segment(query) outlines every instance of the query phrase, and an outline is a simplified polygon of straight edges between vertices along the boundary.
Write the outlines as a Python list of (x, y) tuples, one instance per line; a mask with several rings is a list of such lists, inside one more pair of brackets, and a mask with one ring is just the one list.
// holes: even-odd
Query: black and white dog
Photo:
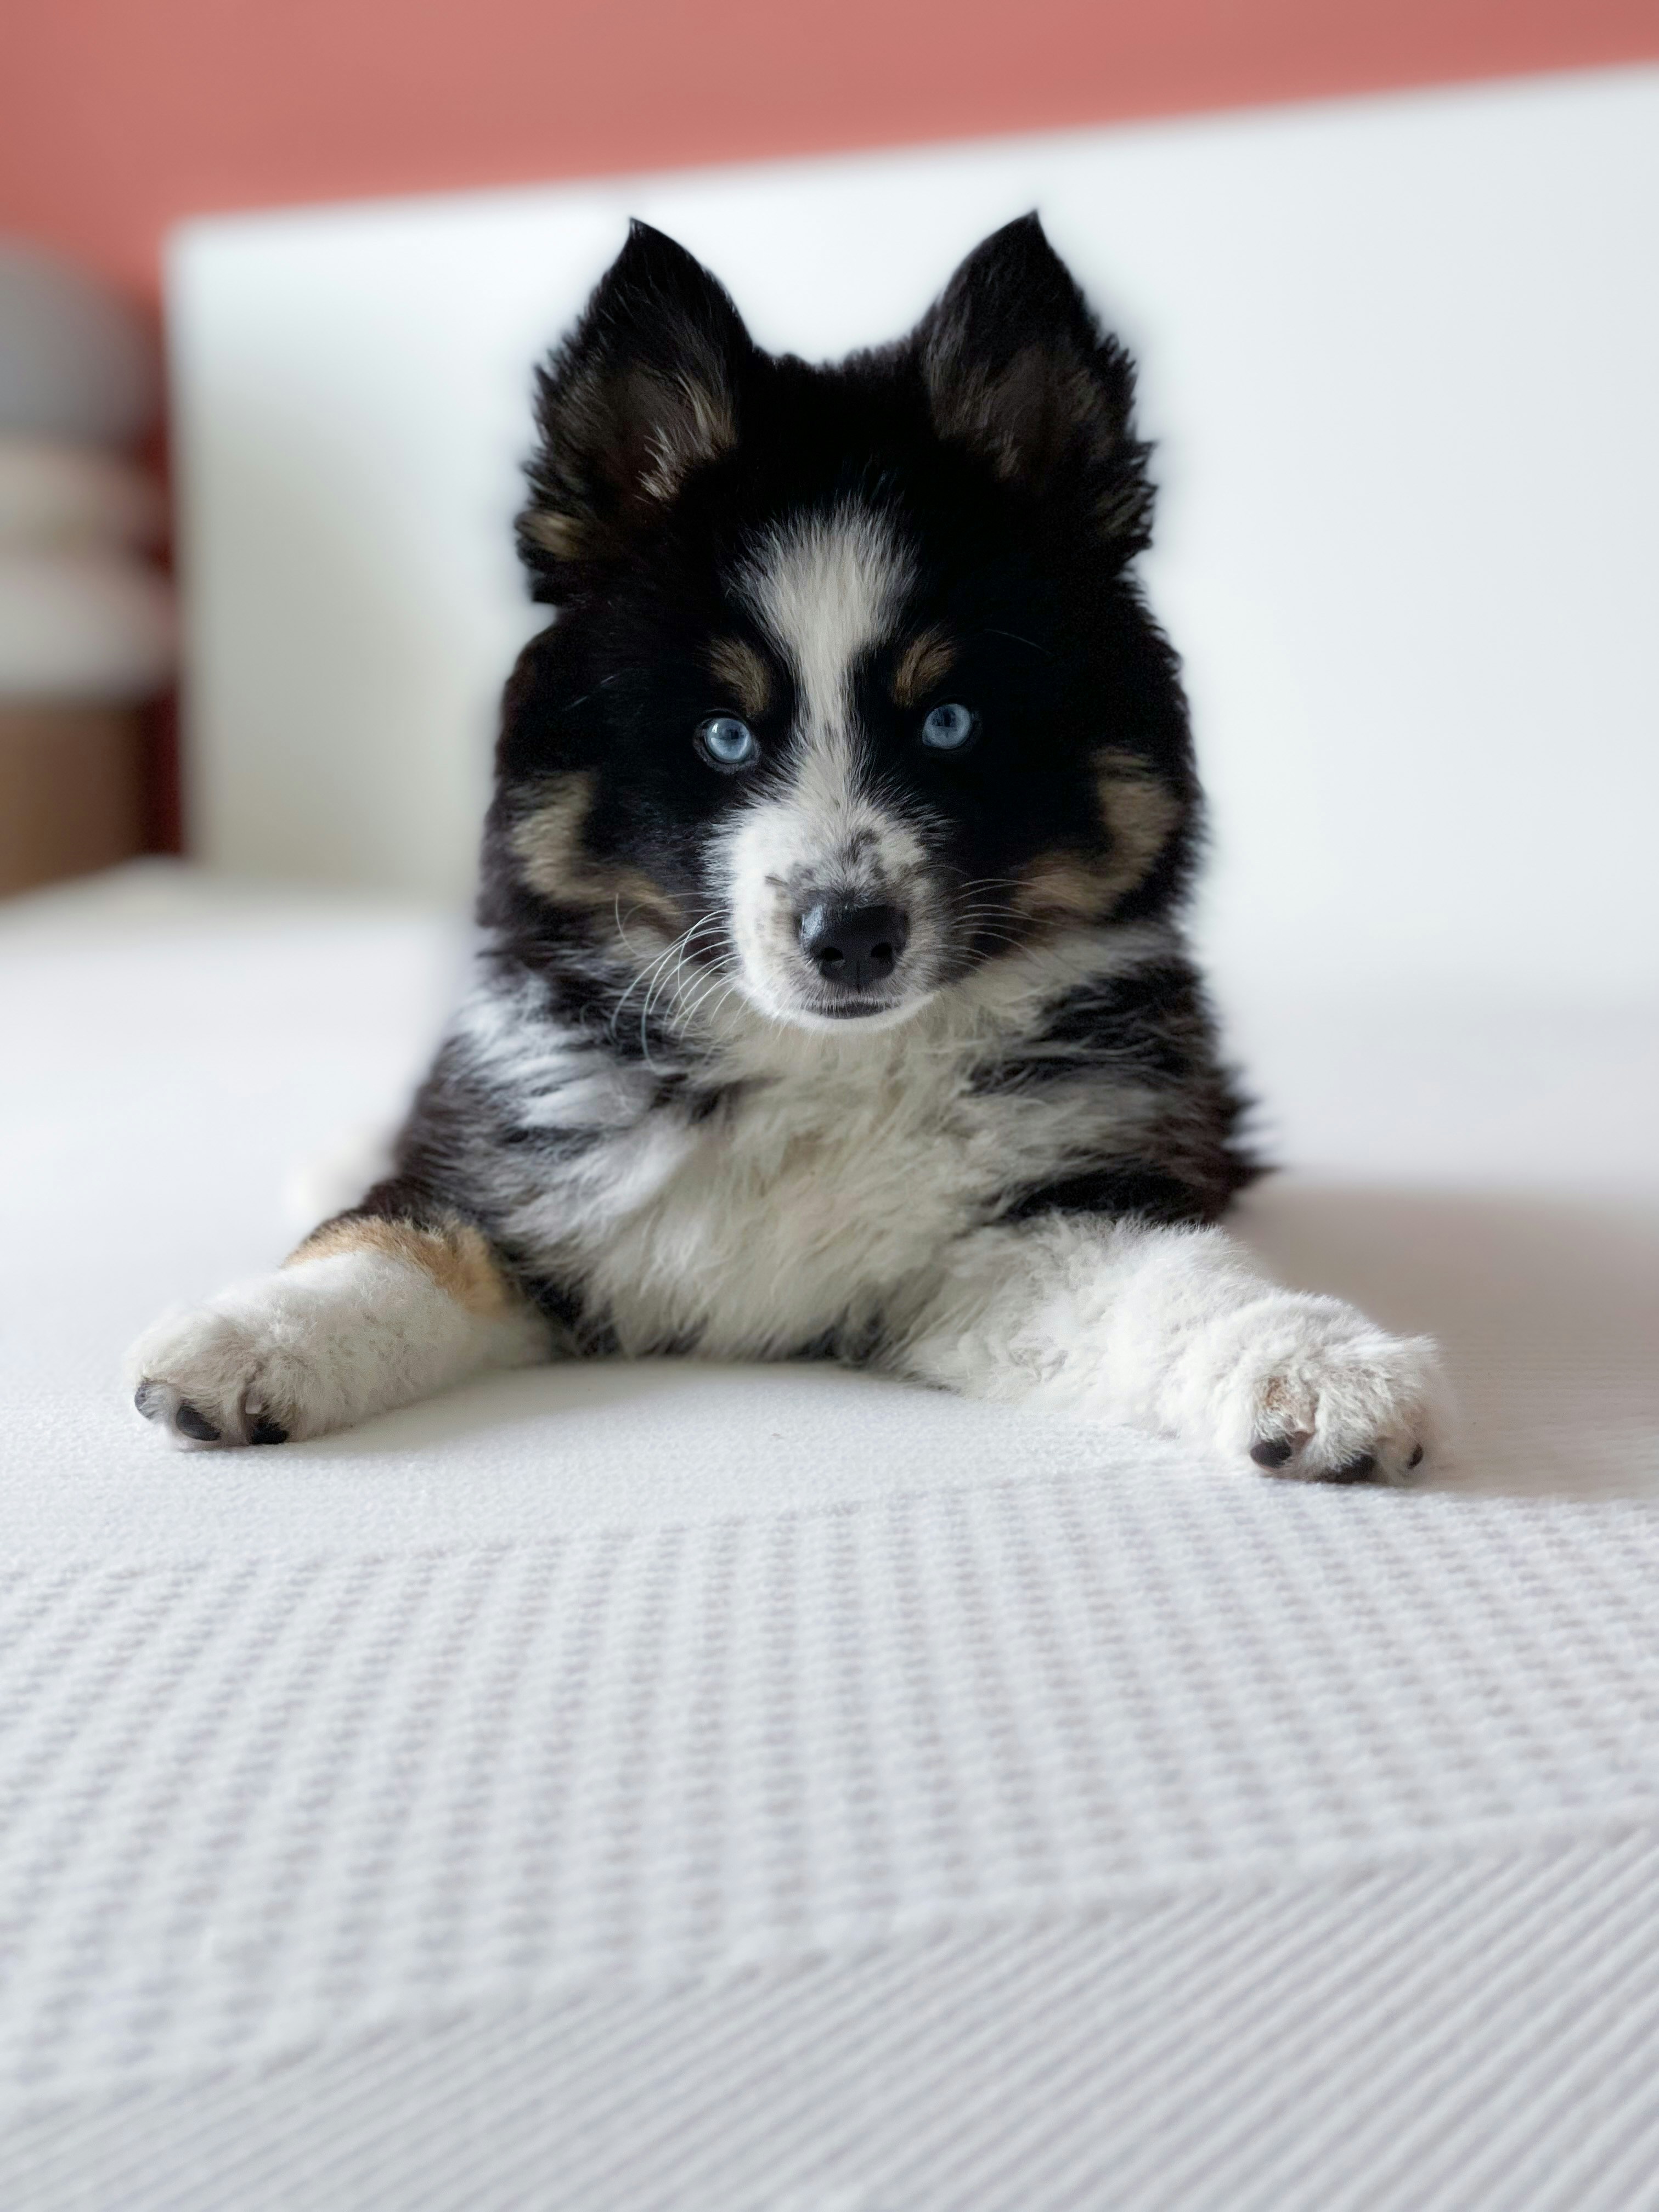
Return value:
[(573, 1355), (681, 1352), (729, 1360), (831, 1355), (962, 1392), (1175, 1435), (1201, 1452), (1332, 1480), (1403, 1477), (1436, 1443), (1442, 1395), (1432, 1346), (1388, 1336), (1345, 1304), (1275, 1287), (1215, 1223), (1254, 1171), (1180, 919), (1198, 838), (1199, 794), (1177, 665), (1133, 579), (1153, 504), (1125, 350), (1102, 330), (1032, 216), (982, 243), (910, 337), (830, 369), (760, 352), (720, 285), (669, 239), (640, 225), (540, 379), (540, 434), (520, 538), (538, 596), (558, 610), (509, 681), (484, 847), (477, 979), (416, 1102), (388, 1179), (304, 1243), (283, 1268), (152, 1328), (131, 1355), (138, 1409), (180, 1444), (224, 1447), (319, 1436), (489, 1370)]

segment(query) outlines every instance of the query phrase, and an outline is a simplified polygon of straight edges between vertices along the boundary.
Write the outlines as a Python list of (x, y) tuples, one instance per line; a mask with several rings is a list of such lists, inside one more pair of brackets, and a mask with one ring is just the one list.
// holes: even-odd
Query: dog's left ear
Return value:
[(915, 334), (918, 359), (933, 423), (942, 437), (975, 449), (1006, 482), (1080, 507), (1088, 529), (1127, 557), (1148, 543), (1152, 495), (1145, 471), (1149, 448), (1133, 435), (1133, 365), (1123, 347), (1101, 327), (1033, 212), (990, 235), (963, 262)]
[(653, 526), (694, 469), (716, 459), (736, 442), (744, 368), (754, 356), (752, 343), (729, 295), (696, 258), (667, 236), (635, 220), (621, 253), (599, 282), (579, 323), (538, 374), (537, 416), (542, 442), (529, 467), (531, 496), (519, 522), (520, 551), (536, 579), (536, 596), (558, 603), (580, 588), (583, 574), (624, 550), (636, 532)]

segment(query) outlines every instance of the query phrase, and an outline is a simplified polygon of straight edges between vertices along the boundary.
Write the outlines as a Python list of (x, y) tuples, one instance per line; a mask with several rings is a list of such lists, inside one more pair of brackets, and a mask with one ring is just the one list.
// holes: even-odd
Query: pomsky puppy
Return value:
[(1255, 1170), (1181, 918), (1198, 842), (1200, 798), (1177, 664), (1136, 585), (1153, 505), (1125, 349), (1103, 331), (1033, 216), (987, 239), (908, 337), (828, 368), (761, 352), (715, 278), (671, 240), (640, 224), (539, 378), (539, 440), (519, 537), (536, 596), (556, 611), (508, 682), (483, 850), (476, 978), (411, 1110), (388, 1179), (307, 1239), (283, 1268), (152, 1328), (130, 1355), (138, 1411), (185, 1447), (272, 1444), (337, 1430), (488, 1370), (574, 1355), (830, 1356), (953, 1390), (1176, 1436), (1200, 1454), (1328, 1480), (1401, 1478), (1436, 1445), (1443, 1396), (1432, 1346), (1387, 1335), (1346, 1304), (1276, 1287), (1216, 1223)]

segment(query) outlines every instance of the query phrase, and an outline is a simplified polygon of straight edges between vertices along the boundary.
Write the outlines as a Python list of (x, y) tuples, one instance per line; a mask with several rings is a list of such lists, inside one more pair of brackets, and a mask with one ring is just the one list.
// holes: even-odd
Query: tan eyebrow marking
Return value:
[(772, 697), (771, 674), (763, 656), (745, 641), (732, 637), (715, 641), (708, 651), (708, 665), (716, 680), (726, 687), (736, 703), (750, 716), (763, 714)]
[(915, 705), (943, 679), (955, 662), (957, 647), (945, 630), (937, 627), (923, 631), (910, 641), (898, 661), (892, 680), (892, 693), (896, 704), (907, 707)]

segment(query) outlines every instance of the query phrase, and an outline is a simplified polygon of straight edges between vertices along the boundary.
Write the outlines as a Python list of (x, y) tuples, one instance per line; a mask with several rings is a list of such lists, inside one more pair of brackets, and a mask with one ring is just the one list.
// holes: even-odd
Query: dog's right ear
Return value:
[(519, 520), (519, 542), (538, 599), (559, 603), (580, 590), (583, 571), (622, 552), (633, 532), (662, 512), (694, 468), (716, 459), (736, 442), (743, 368), (754, 346), (728, 294), (696, 258), (665, 235), (635, 220), (623, 249), (598, 285), (578, 325), (537, 375), (539, 447), (527, 471), (532, 495)]

